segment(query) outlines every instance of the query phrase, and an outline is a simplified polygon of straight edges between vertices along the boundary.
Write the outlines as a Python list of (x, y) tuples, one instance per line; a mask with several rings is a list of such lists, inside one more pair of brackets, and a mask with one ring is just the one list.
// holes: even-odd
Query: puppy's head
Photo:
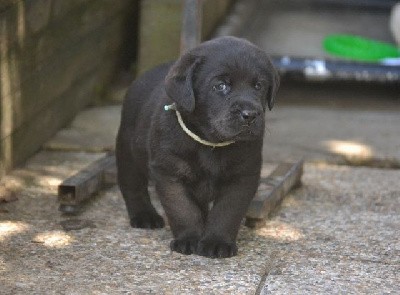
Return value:
[(279, 76), (265, 52), (261, 50), (246, 40), (232, 37), (223, 37), (206, 42), (184, 54), (171, 68), (165, 80), (165, 86), (167, 94), (177, 105), (179, 110), (184, 114), (185, 118), (195, 130), (208, 139), (216, 141), (233, 140), (250, 140), (262, 137), (265, 123), (264, 116), (266, 108), (272, 109), (279, 83)]

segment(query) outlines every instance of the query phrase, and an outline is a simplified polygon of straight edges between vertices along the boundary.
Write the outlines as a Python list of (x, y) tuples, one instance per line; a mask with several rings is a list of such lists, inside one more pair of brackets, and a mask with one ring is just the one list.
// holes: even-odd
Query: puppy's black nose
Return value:
[(252, 110), (242, 110), (240, 113), (241, 117), (245, 122), (250, 123), (254, 122), (254, 121), (258, 115), (259, 117), (259, 112)]

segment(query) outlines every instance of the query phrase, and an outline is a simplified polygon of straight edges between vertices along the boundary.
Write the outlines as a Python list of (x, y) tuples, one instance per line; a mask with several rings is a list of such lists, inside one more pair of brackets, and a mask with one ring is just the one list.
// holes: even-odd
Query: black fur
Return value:
[[(151, 204), (147, 189), (149, 177), (154, 180), (157, 193), (165, 210), (174, 237), (170, 249), (185, 254), (196, 254), (209, 257), (229, 257), (237, 255), (236, 238), (241, 221), (258, 187), (262, 159), (261, 154), (264, 130), (264, 115), (266, 107), (272, 109), (279, 82), (279, 77), (266, 54), (248, 41), (232, 37), (223, 37), (206, 42), (185, 54), (175, 63), (162, 65), (144, 74), (131, 85), (123, 105), (121, 123), (117, 139), (116, 151), (118, 171), (118, 180), (127, 208), (132, 226), (142, 228), (159, 228), (164, 226), (164, 221)], [(212, 148), (196, 142), (185, 133), (179, 125), (174, 111), (165, 111), (163, 106), (175, 103), (189, 129), (202, 138), (211, 142), (236, 141), (229, 146)]]

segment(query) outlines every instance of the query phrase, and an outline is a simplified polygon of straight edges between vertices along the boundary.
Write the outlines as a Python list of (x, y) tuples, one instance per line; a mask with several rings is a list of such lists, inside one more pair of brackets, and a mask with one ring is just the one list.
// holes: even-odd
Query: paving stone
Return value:
[[(105, 191), (88, 203), (80, 216), (73, 218), (61, 215), (57, 210), (56, 189), (59, 182), (104, 154), (44, 151), (34, 157), (25, 168), (17, 170), (4, 179), (9, 187), (19, 188), (17, 201), (0, 204), (0, 242), (2, 250), (0, 254), (0, 282), (6, 294), (47, 293), (81, 294), (83, 287), (88, 293), (97, 294), (150, 293), (173, 294), (254, 294), (258, 288), (262, 294), (351, 293), (381, 294), (385, 292), (398, 292), (399, 255), (400, 245), (396, 234), (400, 218), (400, 171), (365, 168), (352, 168), (343, 166), (306, 164), (303, 187), (290, 194), (274, 217), (261, 228), (253, 231), (242, 227), (238, 236), (239, 255), (231, 259), (215, 260), (192, 255), (186, 256), (170, 252), (169, 245), (172, 235), (169, 228), (152, 231), (130, 228), (123, 200), (116, 186)], [(69, 223), (71, 219), (78, 219), (87, 225), (66, 231), (61, 224)], [(265, 171), (269, 171), (275, 166), (266, 164)]]
[(310, 161), (329, 161), (335, 163), (343, 163), (355, 165), (375, 165), (400, 167), (400, 138), (399, 134), (400, 118), (398, 110), (389, 111), (385, 110), (378, 111), (364, 110), (340, 110), (321, 107), (278, 106), (271, 114), (267, 114), (267, 130), (264, 147), (264, 160), (271, 161), (281, 161), (303, 157)]
[[(266, 279), (261, 294), (393, 294), (399, 293), (400, 243), (396, 233), (400, 223), (400, 186), (398, 180), (400, 176), (400, 170), (386, 170), (318, 165), (306, 165), (303, 186), (283, 202), (281, 211), (272, 221), (284, 229), (288, 228), (299, 234), (299, 239), (288, 241), (282, 241), (270, 272)], [(265, 230), (260, 231), (271, 235), (271, 230)], [(273, 226), (273, 233), (277, 232), (277, 226)]]
[(45, 149), (56, 150), (68, 150), (96, 152), (106, 151), (114, 149), (116, 136), (120, 121), (121, 105), (117, 105), (115, 106), (97, 107), (89, 109), (78, 114), (69, 127), (61, 130), (49, 141), (45, 145)]
[[(275, 162), (291, 160), (296, 160), (303, 157), (309, 161), (384, 167), (400, 167), (400, 139), (397, 126), (400, 126), (400, 117), (397, 110), (360, 110), (310, 106), (292, 106), (285, 104), (277, 106), (273, 112), (266, 114), (267, 126), (264, 148), (264, 161), (269, 162)], [(114, 149), (115, 140), (120, 118), (120, 106), (95, 107), (80, 113), (69, 127), (60, 131), (55, 137), (44, 145), (48, 149), (96, 151), (105, 151)]]
[[(268, 265), (268, 260), (263, 258), (272, 256), (272, 242), (243, 227), (239, 236), (239, 256), (231, 259), (215, 260), (192, 255), (186, 256), (170, 252), (169, 245), (172, 235), (169, 228), (153, 231), (132, 229), (129, 224), (123, 200), (116, 186), (102, 193), (87, 204), (84, 212), (78, 217), (73, 218), (61, 215), (57, 210), (56, 189), (61, 180), (95, 160), (103, 154), (72, 153), (44, 151), (34, 157), (25, 168), (15, 171), (4, 180), (19, 188), (18, 201), (1, 205), (7, 212), (0, 211), (0, 241), (2, 249), (0, 256), (1, 284), (6, 293), (20, 294), (28, 292), (39, 293), (46, 293), (50, 290), (55, 293), (77, 294), (82, 292), (83, 285), (89, 293), (121, 294), (127, 291), (134, 294), (151, 293), (208, 293), (254, 294)], [(85, 225), (65, 230), (63, 225), (72, 223), (78, 219)], [(267, 165), (265, 171), (273, 169)]]

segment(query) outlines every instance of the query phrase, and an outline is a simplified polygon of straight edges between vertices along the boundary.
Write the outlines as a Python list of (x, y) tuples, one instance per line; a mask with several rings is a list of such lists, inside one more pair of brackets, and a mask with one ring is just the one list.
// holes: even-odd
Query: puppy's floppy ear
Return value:
[(277, 92), (279, 88), (280, 80), (279, 74), (271, 62), (270, 67), (272, 78), (272, 79), (270, 82), (271, 84), (268, 89), (267, 96), (267, 102), (269, 110), (272, 110), (275, 100)]
[(195, 107), (195, 97), (193, 87), (193, 83), (194, 75), (196, 68), (201, 62), (201, 57), (194, 55), (190, 53), (186, 53), (172, 66), (165, 79), (165, 87), (167, 95), (177, 104), (178, 108), (180, 108), (187, 112), (192, 112)]

